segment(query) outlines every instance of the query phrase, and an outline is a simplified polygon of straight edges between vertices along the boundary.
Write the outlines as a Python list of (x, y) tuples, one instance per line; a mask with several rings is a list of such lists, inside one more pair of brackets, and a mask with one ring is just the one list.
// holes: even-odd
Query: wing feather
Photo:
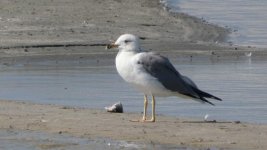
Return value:
[(160, 83), (162, 83), (163, 86), (169, 90), (176, 92), (178, 92), (182, 94), (196, 98), (200, 98), (197, 93), (195, 93), (191, 87), (185, 82), (183, 78), (166, 57), (160, 55), (152, 52), (147, 52), (146, 54), (141, 56), (138, 63), (143, 66), (144, 70), (145, 70), (150, 74), (156, 78), (157, 78)]
[(177, 92), (184, 95), (197, 99), (201, 100), (202, 102), (206, 102), (213, 105), (214, 104), (205, 99), (205, 97), (214, 99), (221, 100), (221, 99), (205, 92), (199, 90), (195, 83), (189, 78), (185, 76), (182, 76), (174, 67), (167, 58), (156, 53), (150, 52), (143, 52), (145, 53), (138, 58), (140, 59), (136, 62), (140, 65), (150, 74), (154, 77), (167, 89), (174, 92)]

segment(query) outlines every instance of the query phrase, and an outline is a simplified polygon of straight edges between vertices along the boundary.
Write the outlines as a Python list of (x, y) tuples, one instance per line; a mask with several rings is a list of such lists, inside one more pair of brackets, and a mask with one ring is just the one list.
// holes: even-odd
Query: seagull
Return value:
[[(157, 53), (144, 51), (140, 46), (139, 38), (137, 36), (130, 34), (123, 34), (117, 39), (115, 43), (108, 44), (106, 48), (108, 49), (117, 48), (119, 51), (115, 59), (116, 67), (118, 74), (127, 82), (132, 85), (143, 93), (144, 93), (144, 109), (143, 116), (139, 122), (155, 122), (155, 96), (162, 97), (176, 96), (181, 97), (188, 98), (204, 103), (214, 104), (205, 98), (209, 98), (221, 101), (221, 99), (203, 91), (199, 89), (195, 83), (189, 78), (185, 76), (180, 74), (171, 63), (169, 59)], [(152, 96), (152, 115), (151, 119), (147, 119), (146, 114), (147, 116), (148, 95)]]

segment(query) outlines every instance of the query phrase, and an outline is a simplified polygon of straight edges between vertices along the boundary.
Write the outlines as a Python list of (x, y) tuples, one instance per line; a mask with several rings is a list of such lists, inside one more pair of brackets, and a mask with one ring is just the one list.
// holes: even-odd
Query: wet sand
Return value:
[[(115, 57), (117, 51), (108, 51), (104, 50), (104, 44), (116, 39), (121, 33), (132, 33), (142, 37), (142, 45), (147, 50), (153, 50), (173, 57), (178, 56), (211, 55), (219, 58), (243, 56), (245, 52), (253, 51), (253, 56), (262, 56), (266, 57), (267, 51), (260, 48), (232, 46), (228, 44), (216, 44), (224, 41), (229, 31), (220, 27), (206, 23), (199, 19), (182, 14), (172, 14), (162, 8), (157, 0), (132, 1), (110, 0), (105, 1), (81, 0), (55, 1), (39, 0), (13, 1), (5, 0), (0, 2), (0, 20), (1, 24), (0, 31), (0, 63), (7, 65), (16, 63), (32, 61), (77, 59), (109, 59)], [(99, 110), (85, 109), (51, 105), (44, 105), (0, 100), (0, 129), (30, 130), (61, 134), (66, 133), (79, 137), (91, 138), (104, 137), (119, 140), (179, 145), (201, 148), (245, 149), (267, 149), (267, 125), (260, 125), (244, 123), (205, 123), (189, 119), (180, 119), (164, 116), (157, 116), (158, 123), (141, 123), (129, 122), (130, 119), (139, 118), (142, 114), (112, 114)]]
[(220, 57), (244, 55), (245, 51), (252, 51), (254, 55), (266, 55), (266, 50), (252, 47), (245, 47), (231, 46), (227, 43), (219, 44), (224, 42), (229, 34), (229, 30), (208, 23), (200, 19), (183, 14), (170, 13), (156, 0), (133, 1), (129, 0), (122, 1), (118, 0), (97, 1), (91, 0), (82, 0), (76, 1), (72, 0), (64, 1), (29, 0), (25, 1), (13, 1), (5, 0), (0, 2), (0, 20), (1, 24), (0, 31), (0, 54), (1, 60), (9, 59), (16, 60), (27, 57), (47, 59), (54, 59), (69, 58), (76, 59), (76, 55), (88, 55), (92, 57), (114, 57), (116, 51), (111, 51), (107, 52), (104, 45), (115, 39), (120, 35), (124, 33), (131, 33), (140, 36), (143, 49), (157, 51), (163, 53), (176, 53), (177, 55), (184, 54), (190, 55), (194, 54), (215, 55)]
[(142, 114), (126, 113), (121, 114), (115, 113), (109, 113), (102, 110), (98, 110), (52, 105), (46, 105), (2, 100), (0, 102), (0, 129), (37, 131), (60, 134), (65, 133), (78, 137), (87, 138), (109, 138), (115, 140), (119, 140), (146, 143), (164, 144), (200, 148), (245, 149), (266, 149), (267, 145), (266, 141), (267, 137), (267, 126), (246, 123), (232, 122), (226, 122), (208, 123), (201, 120), (185, 119), (163, 116), (157, 116), (157, 123), (148, 123), (132, 122), (128, 120), (140, 118)]

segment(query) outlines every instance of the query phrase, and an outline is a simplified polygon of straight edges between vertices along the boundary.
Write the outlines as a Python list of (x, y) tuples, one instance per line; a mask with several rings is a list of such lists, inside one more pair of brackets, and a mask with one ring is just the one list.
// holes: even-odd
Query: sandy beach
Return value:
[(1, 130), (5, 129), (12, 130), (22, 130), (39, 131), (58, 134), (67, 133), (78, 137), (89, 138), (96, 138), (101, 137), (119, 140), (131, 141), (145, 143), (166, 144), (180, 146), (186, 146), (196, 148), (240, 149), (265, 149), (267, 146), (266, 142), (267, 136), (267, 126), (238, 122), (226, 122), (208, 123), (201, 120), (184, 119), (164, 116), (157, 116), (157, 123), (142, 123), (128, 121), (132, 119), (139, 118), (141, 114), (127, 113), (117, 114), (119, 113), (109, 113), (102, 110), (98, 110), (52, 105), (45, 105), (11, 101), (1, 100), (0, 103), (0, 126)]
[[(6, 66), (28, 62), (40, 62), (50, 60), (75, 60), (79, 59), (102, 60), (110, 60), (102, 62), (111, 63), (118, 51), (105, 51), (105, 44), (109, 43), (123, 33), (132, 33), (141, 37), (141, 43), (146, 50), (153, 50), (170, 57), (192, 57), (202, 55), (215, 57), (219, 59), (230, 59), (243, 56), (245, 52), (253, 52), (253, 56), (266, 59), (267, 49), (237, 46), (224, 42), (227, 37), (229, 30), (203, 21), (185, 14), (178, 14), (170, 13), (156, 0), (140, 0), (136, 1), (128, 0), (123, 1), (117, 0), (96, 1), (92, 0), (70, 0), (64, 1), (58, 0), (37, 0), (16, 1), (2, 0), (0, 4), (0, 63)], [(227, 149), (254, 149), (263, 150), (267, 148), (267, 125), (238, 122), (223, 122), (209, 123), (188, 118), (178, 118), (166, 116), (157, 116), (157, 123), (145, 123), (129, 122), (130, 119), (139, 118), (142, 114), (132, 113), (114, 114), (99, 110), (53, 105), (36, 104), (25, 102), (18, 102), (11, 100), (0, 100), (0, 130), (38, 131), (59, 134), (66, 133), (77, 137), (88, 138), (108, 138), (116, 140), (134, 141), (135, 142), (164, 144), (204, 149), (210, 148)]]

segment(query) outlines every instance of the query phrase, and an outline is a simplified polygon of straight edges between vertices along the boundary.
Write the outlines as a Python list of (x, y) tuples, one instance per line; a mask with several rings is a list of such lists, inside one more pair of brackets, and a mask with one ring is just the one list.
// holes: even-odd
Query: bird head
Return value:
[(116, 48), (117, 48), (121, 51), (131, 51), (136, 52), (140, 51), (139, 40), (140, 39), (136, 36), (131, 34), (124, 34), (122, 35), (117, 39), (115, 43), (110, 43), (112, 44), (107, 45), (107, 49)]

